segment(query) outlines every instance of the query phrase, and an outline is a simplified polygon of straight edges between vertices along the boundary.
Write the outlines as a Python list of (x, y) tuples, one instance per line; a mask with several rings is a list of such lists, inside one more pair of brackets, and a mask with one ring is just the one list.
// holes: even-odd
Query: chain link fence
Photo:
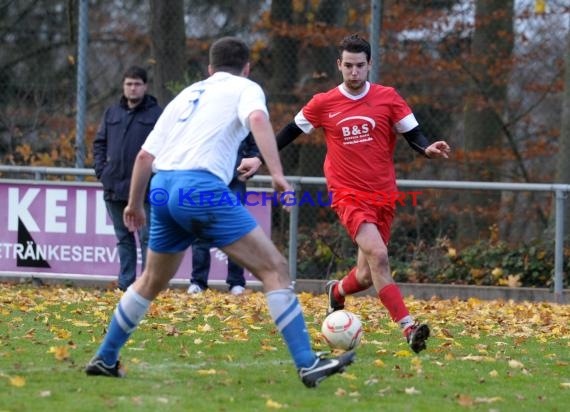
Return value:
[[(564, 55), (567, 49), (570, 8), (564, 0), (388, 0), (384, 1), (284, 0), (185, 0), (159, 1), (125, 0), (120, 2), (88, 1), (87, 98), (85, 167), (92, 164), (91, 144), (104, 108), (120, 97), (122, 72), (133, 63), (149, 69), (151, 90), (163, 106), (177, 89), (207, 75), (207, 50), (212, 40), (225, 35), (242, 36), (252, 48), (252, 77), (266, 90), (272, 120), (276, 130), (285, 125), (315, 93), (332, 88), (341, 81), (336, 65), (336, 45), (346, 34), (357, 33), (369, 37), (372, 3), (379, 5), (381, 33), (369, 40), (379, 47), (380, 60), (373, 65), (380, 83), (396, 87), (410, 105), (429, 139), (446, 139), (454, 149), (451, 160), (432, 161), (421, 158), (400, 141), (394, 157), (399, 179), (424, 179), (550, 182), (556, 178), (564, 78)], [(76, 155), (77, 40), (79, 31), (78, 0), (21, 0), (0, 2), (0, 158), (4, 164), (57, 166), (74, 166)], [(422, 255), (441, 258), (478, 241), (505, 242), (515, 248), (526, 242), (551, 240), (553, 198), (549, 194), (501, 193), (423, 190), (416, 205), (399, 206), (390, 246), (399, 280), (430, 281), (419, 274), (438, 262), (424, 258), (421, 270), (412, 266)], [(337, 276), (354, 264), (355, 248), (329, 208), (306, 205), (300, 211), (298, 277), (325, 277)], [(302, 137), (281, 152), (286, 175), (321, 176), (326, 150), (322, 133)], [(183, 23), (185, 48), (156, 42), (167, 34), (163, 21)], [(288, 229), (286, 212), (273, 210), (273, 238), (284, 247)], [(176, 53), (178, 71), (167, 73), (169, 53)], [(303, 188), (314, 195), (326, 192), (326, 187)]]

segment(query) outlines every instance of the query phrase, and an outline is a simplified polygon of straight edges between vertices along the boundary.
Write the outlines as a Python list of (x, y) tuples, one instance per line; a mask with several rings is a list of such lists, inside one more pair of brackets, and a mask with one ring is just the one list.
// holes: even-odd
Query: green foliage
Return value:
[[(554, 246), (552, 242), (537, 241), (523, 244), (514, 247), (503, 241), (481, 240), (459, 251), (452, 247), (448, 239), (439, 239), (434, 247), (421, 244), (414, 251), (414, 257), (412, 261), (407, 261), (396, 257), (391, 260), (395, 279), (400, 282), (438, 283), (521, 287), (549, 287), (553, 286), (554, 264)], [(566, 262), (563, 270), (567, 273), (570, 268), (570, 264)]]
[[(412, 235), (393, 237), (389, 247), (390, 262), (393, 277), (398, 282), (479, 285), (486, 286), (537, 287), (548, 288), (553, 286), (554, 266), (554, 245), (552, 241), (537, 240), (516, 245), (497, 239), (496, 228), (492, 227), (489, 239), (480, 240), (461, 249), (455, 247), (447, 237), (422, 240), (415, 242)], [(340, 224), (336, 221), (329, 224), (320, 224), (313, 228), (300, 228), (298, 240), (298, 278), (309, 279), (326, 279), (343, 277), (356, 263), (357, 249)], [(570, 273), (570, 261), (566, 259), (563, 269), (565, 273)], [(570, 256), (570, 250), (565, 250), (565, 257)], [(564, 280), (565, 288), (569, 281)]]
[(298, 234), (298, 278), (309, 279), (320, 279), (339, 278), (345, 275), (356, 263), (356, 249), (343, 227), (336, 220), (335, 223), (330, 223), (319, 224), (314, 228), (301, 227)]

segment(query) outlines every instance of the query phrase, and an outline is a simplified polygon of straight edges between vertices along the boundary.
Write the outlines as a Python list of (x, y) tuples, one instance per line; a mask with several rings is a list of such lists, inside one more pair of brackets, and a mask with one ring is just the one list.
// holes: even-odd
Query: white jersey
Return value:
[(217, 72), (207, 79), (193, 84), (185, 89), (168, 104), (141, 148), (154, 156), (153, 169), (157, 171), (186, 170), (206, 170), (219, 177), (227, 184), (231, 181), (233, 177), (238, 148), (241, 142), (249, 133), (249, 116), (253, 111), (260, 110), (268, 114), (264, 92), (260, 86), (247, 78), (230, 74), (226, 72)]

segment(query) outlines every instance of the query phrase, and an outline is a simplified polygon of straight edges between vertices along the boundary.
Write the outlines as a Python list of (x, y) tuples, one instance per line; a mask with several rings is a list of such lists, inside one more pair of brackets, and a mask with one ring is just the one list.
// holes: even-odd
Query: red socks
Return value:
[[(414, 323), (405, 304), (399, 287), (394, 283), (386, 286), (378, 292), (378, 297), (389, 313), (392, 320), (400, 325), (403, 330)], [(356, 266), (333, 288), (333, 297), (338, 303), (343, 304), (346, 296), (368, 289), (358, 283), (356, 276)]]
[[(337, 285), (337, 287), (333, 289), (333, 293), (334, 297), (339, 303), (344, 302), (344, 297), (367, 289), (369, 287), (365, 287), (359, 284), (357, 280), (356, 275), (357, 268), (355, 266)], [(342, 290), (342, 294), (340, 293), (340, 289)]]
[(394, 322), (397, 322), (408, 316), (409, 316), (409, 312), (403, 300), (399, 287), (395, 284), (390, 284), (384, 287), (378, 294), (379, 298), (390, 314), (391, 318)]

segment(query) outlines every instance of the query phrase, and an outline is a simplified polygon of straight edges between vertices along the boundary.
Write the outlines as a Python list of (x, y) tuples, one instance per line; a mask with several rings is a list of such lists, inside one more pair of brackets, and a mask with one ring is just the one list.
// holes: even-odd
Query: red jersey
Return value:
[(295, 117), (296, 124), (306, 133), (310, 133), (312, 129), (320, 127), (324, 129), (327, 147), (327, 153), (324, 165), (324, 172), (329, 190), (335, 191), (346, 189), (364, 192), (393, 192), (397, 191), (393, 157), (397, 133), (405, 133), (418, 125), (409, 107), (401, 96), (393, 88), (367, 82), (364, 92), (358, 96), (349, 95), (341, 85), (325, 93), (316, 94)]

